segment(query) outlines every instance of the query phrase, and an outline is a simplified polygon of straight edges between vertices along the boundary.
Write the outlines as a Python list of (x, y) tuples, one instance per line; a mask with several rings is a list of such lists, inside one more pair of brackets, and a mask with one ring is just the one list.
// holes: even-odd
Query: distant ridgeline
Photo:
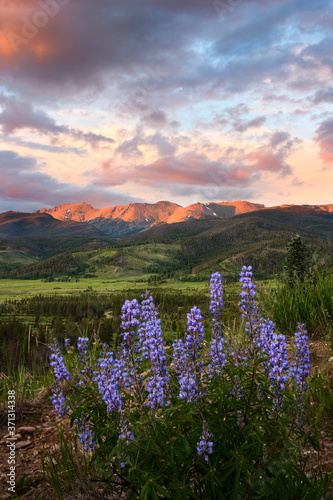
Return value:
[[(221, 269), (226, 279), (237, 279), (237, 268), (249, 262), (255, 267), (257, 278), (272, 277), (283, 269), (286, 247), (293, 235), (299, 232), (316, 255), (318, 264), (333, 268), (332, 246), (333, 234), (333, 205), (313, 206), (285, 206), (270, 208), (244, 202), (229, 204), (196, 204), (191, 206), (193, 215), (197, 209), (196, 216), (183, 215), (189, 211), (169, 202), (160, 202), (153, 205), (137, 204), (98, 211), (106, 215), (107, 210), (118, 216), (119, 227), (132, 227), (131, 231), (136, 233), (112, 239), (91, 224), (99, 217), (86, 221), (87, 213), (96, 215), (95, 210), (87, 204), (74, 205), (82, 208), (73, 211), (73, 218), (81, 217), (81, 221), (69, 219), (70, 213), (67, 205), (53, 209), (54, 213), (42, 213), (24, 214), (11, 211), (0, 215), (0, 271), (2, 277), (34, 279), (46, 279), (82, 277), (86, 276), (126, 278), (132, 276), (154, 275), (159, 279), (174, 277), (192, 280), (205, 279), (213, 269)], [(139, 213), (139, 207), (151, 226), (137, 232), (139, 222), (127, 220)], [(159, 222), (153, 222), (151, 212), (159, 213)], [(162, 214), (171, 212), (166, 221), (161, 222)], [(99, 218), (105, 220), (115, 224), (115, 219)], [(234, 216), (236, 210), (245, 212)], [(182, 221), (176, 222), (181, 213)], [(82, 228), (84, 237), (79, 237)]]

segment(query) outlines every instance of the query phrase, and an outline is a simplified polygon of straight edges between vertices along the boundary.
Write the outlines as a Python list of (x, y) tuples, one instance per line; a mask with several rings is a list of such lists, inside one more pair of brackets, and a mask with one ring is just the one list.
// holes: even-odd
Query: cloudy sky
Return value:
[(248, 200), (271, 206), (286, 203), (332, 203), (333, 166), (333, 0), (0, 0), (0, 211), (11, 210), (33, 211), (39, 208), (84, 201), (98, 208), (142, 201), (153, 203), (160, 200), (169, 200), (184, 206), (194, 202)]

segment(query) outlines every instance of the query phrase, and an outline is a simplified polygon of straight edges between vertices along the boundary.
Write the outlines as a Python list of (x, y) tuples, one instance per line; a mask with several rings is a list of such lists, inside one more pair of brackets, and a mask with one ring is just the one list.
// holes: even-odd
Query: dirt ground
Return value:
[[(6, 413), (0, 415), (0, 500), (16, 499), (25, 500), (53, 500), (57, 498), (53, 493), (43, 473), (41, 457), (43, 450), (47, 452), (59, 448), (59, 439), (56, 426), (60, 421), (55, 412), (49, 397), (49, 393), (45, 390), (37, 400), (23, 402), (17, 406), (16, 421), (16, 431), (19, 435), (16, 442), (16, 471), (16, 483), (26, 474), (27, 478), (22, 486), (16, 488), (16, 495), (10, 496), (7, 483), (9, 470), (8, 458), (9, 454), (6, 437), (8, 431)], [(303, 450), (308, 456), (310, 470), (314, 471), (318, 470), (329, 472), (333, 470), (333, 436), (327, 431), (322, 431), (320, 442), (320, 453), (313, 450)], [(333, 363), (328, 361), (331, 355), (329, 345), (322, 341), (311, 341), (310, 347), (312, 366), (317, 367), (319, 371), (323, 371), (333, 378)], [(117, 499), (124, 498), (115, 485), (113, 492), (106, 495), (102, 486), (93, 493), (77, 496), (76, 499), (90, 499), (94, 498)], [(68, 417), (61, 419), (62, 428), (69, 442), (73, 442), (74, 431), (70, 427)], [(65, 500), (71, 496), (64, 496)]]

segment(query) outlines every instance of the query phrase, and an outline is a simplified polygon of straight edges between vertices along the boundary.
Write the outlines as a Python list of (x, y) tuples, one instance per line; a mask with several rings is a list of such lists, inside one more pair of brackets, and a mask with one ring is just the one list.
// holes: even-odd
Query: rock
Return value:
[(328, 362), (333, 363), (333, 357), (330, 357), (328, 360)]
[(51, 422), (47, 422), (43, 424), (43, 427), (48, 428), (54, 427), (54, 424)]
[(24, 426), (17, 429), (17, 432), (23, 434), (33, 434), (37, 428), (33, 427)]
[(17, 449), (15, 450), (25, 448), (31, 445), (32, 444), (31, 441), (19, 441), (21, 442), (17, 442), (15, 448)]

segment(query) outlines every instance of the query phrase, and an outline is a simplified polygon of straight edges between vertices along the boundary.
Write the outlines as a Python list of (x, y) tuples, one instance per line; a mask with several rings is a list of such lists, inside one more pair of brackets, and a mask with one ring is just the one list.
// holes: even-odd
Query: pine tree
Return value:
[(287, 277), (289, 284), (293, 285), (298, 278), (300, 282), (303, 282), (306, 276), (310, 274), (313, 259), (310, 248), (304, 243), (300, 235), (298, 233), (287, 246), (287, 256), (284, 267)]

